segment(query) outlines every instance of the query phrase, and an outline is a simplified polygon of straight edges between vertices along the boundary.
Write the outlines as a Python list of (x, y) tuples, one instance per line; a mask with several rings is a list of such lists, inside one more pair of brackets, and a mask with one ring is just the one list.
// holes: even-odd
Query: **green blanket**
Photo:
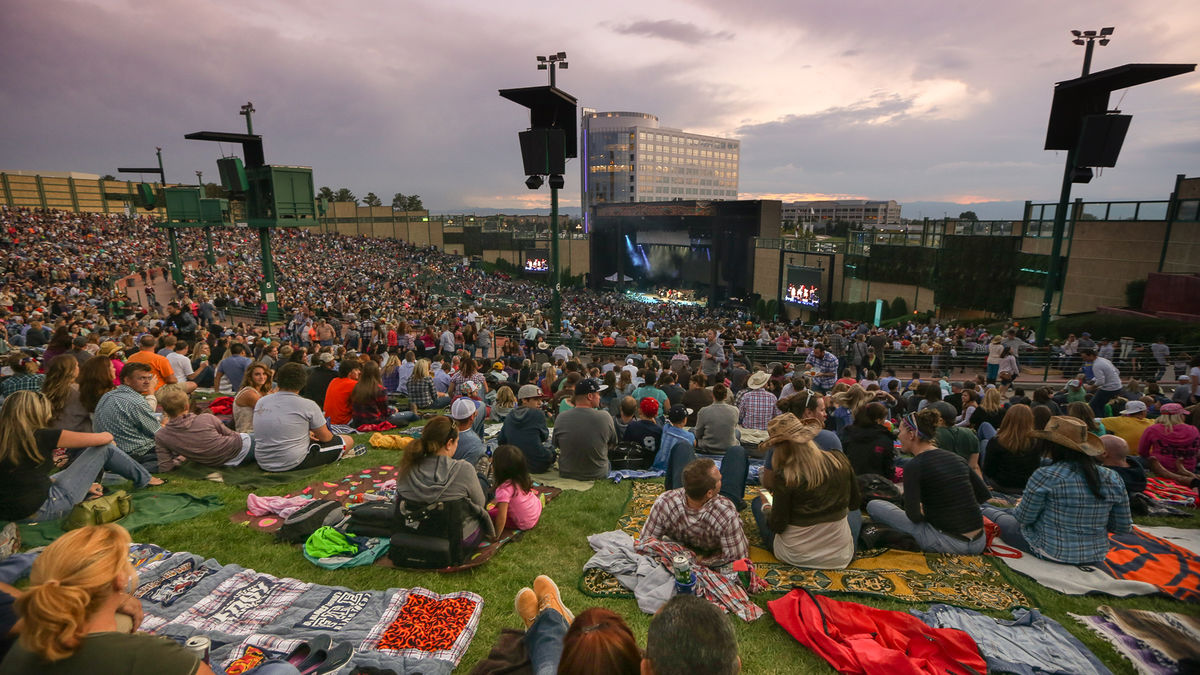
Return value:
[[(210, 511), (223, 508), (223, 501), (217, 496), (198, 497), (184, 493), (168, 493), (141, 491), (133, 493), (133, 512), (116, 522), (131, 532), (152, 525), (171, 523), (190, 519)], [(64, 533), (60, 520), (34, 523), (20, 524), (20, 528), (23, 547), (27, 548), (47, 545)]]
[(266, 472), (254, 464), (233, 467), (229, 466), (219, 468), (207, 467), (190, 462), (186, 462), (170, 472), (184, 478), (199, 480), (209, 480), (247, 489), (254, 489), (269, 486), (281, 485), (309, 478), (324, 467), (317, 467), (281, 472)]

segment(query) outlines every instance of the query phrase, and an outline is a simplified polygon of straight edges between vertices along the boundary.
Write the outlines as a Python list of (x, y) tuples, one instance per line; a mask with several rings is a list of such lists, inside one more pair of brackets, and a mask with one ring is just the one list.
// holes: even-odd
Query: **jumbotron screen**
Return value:
[(548, 251), (543, 250), (526, 251), (524, 265), (525, 272), (540, 273), (548, 273), (550, 268)]
[(787, 277), (787, 286), (784, 301), (795, 304), (817, 310), (820, 306), (821, 284), (824, 271), (819, 268), (789, 266)]

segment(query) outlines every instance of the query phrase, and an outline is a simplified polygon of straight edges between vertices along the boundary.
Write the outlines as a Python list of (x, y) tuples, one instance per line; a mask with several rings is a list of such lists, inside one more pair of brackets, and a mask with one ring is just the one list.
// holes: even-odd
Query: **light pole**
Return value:
[(545, 56), (537, 56), (538, 65), (537, 70), (549, 70), (549, 84), (552, 88), (556, 86), (556, 79), (555, 72), (557, 67), (564, 69), (568, 69), (567, 57), (565, 52), (558, 52)]
[[(551, 274), (552, 296), (551, 316), (555, 323), (554, 331), (562, 332), (561, 298), (561, 272), (559, 260), (558, 201), (558, 191), (565, 185), (562, 174), (548, 176), (551, 199), (550, 229), (551, 243)], [(538, 70), (549, 70), (549, 87), (556, 87), (556, 68), (567, 69), (566, 53), (562, 51), (545, 56), (537, 56)]]
[[(1076, 159), (1079, 144), (1076, 140), (1067, 151), (1060, 194), (1060, 199), (1055, 211), (1055, 219), (1053, 229), (1049, 268), (1045, 284), (1041, 315), (1037, 334), (1039, 346), (1044, 347), (1048, 346), (1048, 327), (1053, 299), (1061, 271), (1061, 250), (1072, 185), (1076, 177)], [(1086, 31), (1072, 30), (1073, 44), (1085, 46), (1085, 52), (1081, 77), (1089, 75), (1095, 40), (1099, 40), (1101, 46), (1107, 46), (1114, 31), (1114, 27), (1104, 27), (1100, 31), (1090, 30)], [(1091, 169), (1086, 171), (1090, 177)]]
[(252, 114), (256, 111), (251, 102), (248, 101), (245, 105), (241, 106), (239, 114), (246, 116), (247, 134), (253, 135)]
[[(210, 266), (216, 263), (211, 234), (211, 227), (207, 226), (203, 227), (206, 243), (206, 261)], [(206, 198), (206, 190), (202, 178), (202, 170), (195, 171), (200, 189), (200, 195), (201, 199)], [(204, 213), (202, 208), (201, 214)]]

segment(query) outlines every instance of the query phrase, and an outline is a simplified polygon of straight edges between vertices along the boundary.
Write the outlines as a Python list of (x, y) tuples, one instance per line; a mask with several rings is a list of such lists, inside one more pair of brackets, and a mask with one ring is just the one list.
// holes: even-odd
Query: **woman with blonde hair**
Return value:
[(170, 638), (135, 632), (142, 621), (142, 605), (134, 596), (138, 576), (127, 558), (131, 538), (125, 529), (115, 524), (85, 527), (68, 532), (49, 545), (33, 563), (29, 587), (15, 603), (22, 625), (19, 640), (0, 666), (0, 673), (40, 673), (50, 675), (73, 673), (125, 673), (152, 672), (167, 675), (210, 675), (213, 671), (194, 654)]
[(1008, 493), (1021, 493), (1033, 472), (1041, 465), (1041, 454), (1036, 451), (1035, 422), (1032, 409), (1024, 404), (1015, 404), (1008, 410), (996, 436), (988, 441), (983, 460), (983, 471), (985, 479), (995, 490)]
[[(858, 483), (849, 461), (843, 453), (822, 450), (813, 442), (819, 430), (788, 413), (773, 418), (768, 425), (769, 438), (766, 444), (774, 448), (774, 482), (771, 492), (754, 500), (752, 508), (764, 544), (779, 559), (794, 566), (824, 569), (843, 569), (853, 558), (857, 533), (852, 527), (849, 516), (851, 509), (857, 510), (861, 498)], [(857, 525), (861, 523), (860, 517), (854, 519)]]
[(450, 397), (436, 394), (433, 379), (430, 373), (430, 361), (424, 358), (417, 360), (407, 386), (411, 412), (419, 414), (419, 409), (445, 408), (451, 401)]
[(1162, 406), (1156, 422), (1144, 431), (1139, 442), (1139, 455), (1147, 460), (1151, 471), (1154, 475), (1161, 476), (1184, 486), (1197, 487), (1199, 479), (1195, 472), (1200, 449), (1200, 429), (1185, 422), (1186, 410), (1179, 403), (1169, 403)]
[(974, 413), (969, 417), (971, 427), (977, 430), (984, 423), (988, 423), (998, 430), (1002, 423), (1006, 408), (1003, 396), (998, 388), (988, 388)]
[(511, 386), (500, 386), (496, 392), (495, 402), (491, 410), (490, 419), (495, 422), (503, 422), (504, 418), (516, 408), (517, 404), (516, 394)]
[(397, 354), (393, 353), (387, 355), (384, 363), (381, 368), (381, 374), (382, 384), (387, 392), (394, 392), (399, 390), (400, 380), (400, 372), (401, 360)]
[(255, 407), (260, 399), (271, 392), (273, 386), (271, 369), (264, 362), (253, 362), (246, 370), (242, 380), (240, 389), (234, 398), (233, 412), (235, 431), (243, 433), (252, 433), (254, 412)]
[(829, 398), (829, 402), (833, 404), (835, 408), (831, 416), (835, 424), (833, 431), (840, 436), (845, 428), (853, 423), (856, 414), (862, 406), (874, 400), (874, 393), (866, 391), (862, 386), (855, 384), (850, 386), (843, 391), (837, 392), (837, 386), (845, 386), (843, 382), (835, 386), (835, 393)]
[[(142, 465), (117, 448), (110, 433), (83, 433), (49, 428), (53, 410), (45, 396), (37, 392), (19, 391), (7, 397), (0, 411), (0, 487), (0, 521), (36, 521), (57, 520), (67, 515), (75, 505), (88, 498), (101, 496), (102, 488), (95, 480), (102, 470), (111, 471), (133, 481), (137, 487), (163, 484), (163, 480), (152, 477)], [(67, 468), (52, 475), (54, 450), (61, 447), (69, 449), (86, 448)]]
[(54, 358), (50, 363), (43, 383), (42, 392), (50, 402), (53, 416), (51, 422), (53, 428), (89, 433), (92, 431), (90, 415), (80, 401), (80, 392), (77, 380), (80, 370), (80, 362), (69, 353)]

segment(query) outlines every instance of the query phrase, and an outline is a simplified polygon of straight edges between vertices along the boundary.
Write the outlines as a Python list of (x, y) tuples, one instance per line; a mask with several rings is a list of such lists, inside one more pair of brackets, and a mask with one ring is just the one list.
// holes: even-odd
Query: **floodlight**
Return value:
[(537, 190), (542, 186), (543, 182), (543, 178), (539, 175), (532, 175), (526, 179), (525, 183), (528, 188), (532, 190)]
[(544, 62), (546, 61), (546, 57), (544, 56), (537, 56), (536, 59), (540, 62)]
[(1084, 35), (1089, 37), (1093, 37), (1097, 35), (1095, 30), (1086, 30), (1088, 31), (1084, 31)]
[(1104, 39), (1100, 39), (1099, 41), (1099, 45), (1102, 46), (1106, 46), (1110, 41), (1110, 40), (1106, 38)]
[(1105, 27), (1100, 30), (1100, 35), (1105, 36), (1113, 34), (1115, 29), (1114, 27)]
[(548, 67), (546, 63), (540, 63), (536, 66), (538, 70), (546, 70)]
[(549, 176), (549, 186), (553, 189), (562, 189), (565, 184), (563, 176), (560, 174), (553, 174)]
[(561, 62), (558, 66), (562, 69), (567, 69), (568, 67), (568, 63), (566, 62)]
[[(1071, 42), (1076, 45), (1083, 45), (1085, 44), (1085, 40), (1081, 39), (1076, 39)], [(544, 66), (539, 66), (539, 68), (544, 68)]]
[(561, 60), (565, 60), (566, 58), (566, 53), (561, 51), (559, 52), (558, 52), (556, 56)]
[(1069, 32), (1073, 35), (1079, 38), (1082, 34), (1083, 33), (1079, 30), (1073, 30)]

